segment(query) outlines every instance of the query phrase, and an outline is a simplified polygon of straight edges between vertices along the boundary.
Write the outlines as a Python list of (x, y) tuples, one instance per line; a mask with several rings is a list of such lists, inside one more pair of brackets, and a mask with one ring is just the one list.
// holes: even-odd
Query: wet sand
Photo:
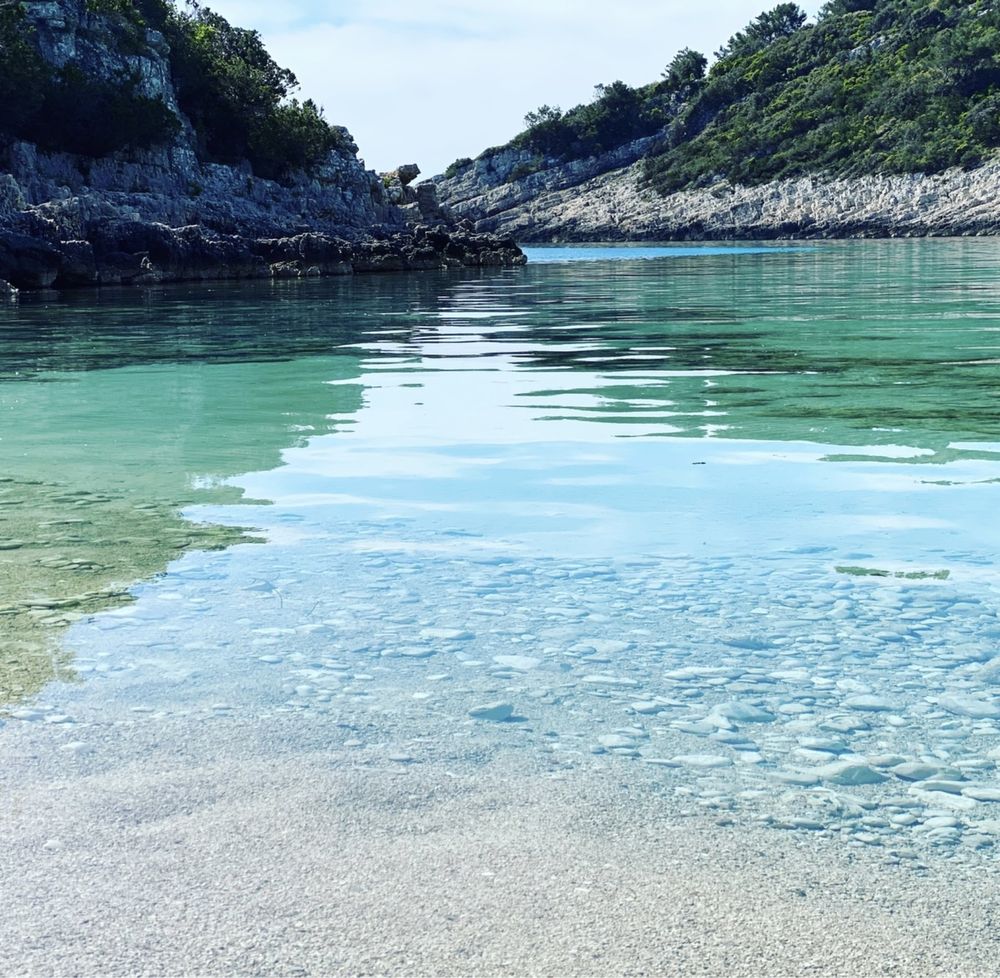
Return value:
[(349, 746), (358, 731), (290, 718), (260, 722), (233, 718), (194, 727), (187, 739), (180, 724), (113, 724), (89, 731), (89, 748), (55, 747), (50, 731), (33, 724), (8, 724), (0, 869), (5, 938), (0, 944), (0, 973), (12, 975), (994, 975), (1000, 955), (996, 873), (989, 868), (932, 860), (927, 870), (885, 865), (882, 852), (759, 827), (719, 825), (727, 819), (686, 808), (653, 787), (581, 772), (554, 774), (528, 752), (453, 750), (435, 741), (436, 758), (392, 761), (391, 738), (364, 754)]

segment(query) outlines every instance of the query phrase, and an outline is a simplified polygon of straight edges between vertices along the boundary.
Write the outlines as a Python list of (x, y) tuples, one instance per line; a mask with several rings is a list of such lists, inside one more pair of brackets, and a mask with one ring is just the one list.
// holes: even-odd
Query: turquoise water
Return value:
[[(997, 495), (1000, 484), (1000, 294), (994, 282), (1000, 246), (990, 241), (926, 241), (753, 248), (559, 249), (521, 270), (36, 299), (0, 314), (1, 445), (16, 485), (48, 479), (156, 505), (174, 503), (193, 521), (256, 529), (268, 542), (162, 559), (162, 574), (133, 584), (134, 604), (61, 623), (70, 673), (8, 710), (10, 730), (29, 726), (55, 746), (89, 745), (109, 723), (141, 724), (152, 739), (180, 718), (206, 735), (232, 717), (300, 717), (310, 746), (321, 731), (391, 729), (407, 764), (430, 752), (473, 770), (483, 753), (510, 752), (561, 777), (611, 777), (660, 784), (667, 810), (692, 807), (884, 850), (888, 861), (991, 858), (1000, 829), (1000, 642)], [(80, 754), (80, 764), (102, 764), (98, 748)]]
[(808, 250), (808, 246), (797, 247), (777, 244), (773, 245), (756, 245), (752, 244), (722, 245), (707, 243), (703, 244), (650, 246), (638, 244), (627, 244), (603, 246), (587, 245), (538, 246), (525, 248), (525, 253), (532, 264), (559, 263), (575, 261), (631, 261), (643, 259), (671, 259), (691, 257), (729, 256), (736, 257), (759, 254), (790, 254)]

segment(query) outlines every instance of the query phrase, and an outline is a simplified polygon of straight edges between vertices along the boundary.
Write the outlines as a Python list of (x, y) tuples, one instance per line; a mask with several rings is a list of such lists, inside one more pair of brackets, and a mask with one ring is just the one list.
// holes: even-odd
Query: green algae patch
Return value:
[(34, 695), (52, 680), (73, 681), (72, 658), (59, 641), (61, 632), (75, 621), (130, 602), (130, 585), (162, 572), (169, 561), (189, 550), (217, 550), (254, 539), (238, 528), (190, 523), (179, 515), (180, 504), (154, 504), (126, 495), (75, 489), (62, 483), (6, 478), (0, 481), (0, 684), (0, 706), (12, 705)]
[(0, 386), (0, 437), (6, 470), (0, 478), (0, 709), (31, 698), (53, 680), (73, 681), (72, 648), (62, 637), (69, 626), (83, 618), (129, 603), (133, 585), (165, 572), (172, 561), (189, 552), (221, 549), (253, 540), (245, 529), (191, 522), (181, 512), (194, 505), (254, 505), (230, 480), (240, 474), (280, 466), (281, 452), (331, 428), (339, 405), (354, 407), (354, 389), (325, 383), (351, 375), (351, 367), (328, 359), (300, 364), (248, 363), (84, 371)]
[(951, 575), (950, 570), (924, 571), (895, 571), (857, 566), (837, 566), (835, 569), (837, 573), (858, 577), (867, 577), (888, 578), (906, 580), (933, 580), (944, 581), (949, 579)]

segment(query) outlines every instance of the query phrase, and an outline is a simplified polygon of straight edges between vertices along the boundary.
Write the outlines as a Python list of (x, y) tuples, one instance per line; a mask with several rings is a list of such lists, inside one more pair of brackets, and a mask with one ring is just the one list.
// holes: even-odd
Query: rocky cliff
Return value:
[(373, 270), (518, 263), (524, 259), (514, 244), (452, 226), (433, 200), (431, 187), (423, 191), (424, 207), (402, 208), (392, 201), (381, 178), (364, 166), (349, 135), (341, 128), (337, 145), (318, 166), (277, 181), (255, 175), (249, 163), (223, 165), (206, 161), (199, 153), (194, 129), (180, 108), (171, 71), (170, 48), (162, 32), (145, 28), (140, 39), (121, 44), (122, 18), (90, 0), (51, 0), (24, 3), (24, 31), (49, 65), (58, 70), (72, 69), (82, 78), (113, 82), (126, 77), (138, 96), (160, 100), (179, 121), (176, 134), (164, 145), (122, 151), (98, 158), (40, 149), (37, 145), (0, 134), (0, 279), (22, 288), (151, 282), (184, 279), (334, 274)]
[[(966, 170), (954, 168), (938, 174), (877, 174), (856, 178), (799, 177), (745, 187), (720, 180), (712, 186), (663, 196), (644, 185), (641, 161), (615, 168), (613, 156), (553, 166), (517, 179), (515, 152), (505, 151), (478, 161), (451, 178), (435, 177), (441, 202), (474, 225), (477, 231), (509, 235), (521, 242), (627, 241), (976, 235), (1000, 233), (1000, 162)], [(642, 149), (637, 143), (624, 154), (638, 161)]]
[(761, 13), (717, 50), (714, 60), (686, 47), (677, 53), (658, 79), (635, 89), (621, 82), (598, 86), (592, 101), (566, 110), (545, 105), (525, 116), (525, 129), (505, 146), (487, 151), (476, 160), (457, 161), (437, 183), (443, 202), (484, 230), (501, 230), (523, 241), (984, 234), (1000, 233), (1000, 71), (997, 60), (1000, 8), (990, 0), (827, 0), (812, 17), (791, 1)]

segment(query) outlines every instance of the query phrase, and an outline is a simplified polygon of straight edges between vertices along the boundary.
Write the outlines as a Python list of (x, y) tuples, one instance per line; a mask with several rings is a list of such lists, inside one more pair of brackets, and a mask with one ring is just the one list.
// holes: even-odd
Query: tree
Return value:
[(343, 140), (327, 123), (321, 110), (310, 100), (301, 103), (288, 97), (299, 87), (295, 74), (274, 62), (256, 31), (233, 27), (226, 19), (193, 1), (188, 0), (189, 13), (174, 9), (163, 26), (171, 46), (171, 65), (179, 104), (194, 126), (201, 155), (218, 162), (235, 163), (247, 158), (257, 175), (278, 180), (296, 169), (309, 170), (322, 162)]
[(700, 52), (685, 47), (676, 54), (663, 74), (669, 90), (677, 92), (689, 91), (705, 78), (708, 63), (706, 57)]
[(524, 118), (525, 126), (529, 129), (551, 123), (557, 122), (561, 119), (563, 114), (558, 106), (551, 106), (544, 104), (537, 109), (526, 114)]
[(171, 64), (180, 105), (194, 125), (204, 154), (221, 162), (231, 163), (247, 157), (251, 133), (299, 85), (294, 74), (276, 64), (265, 48), (257, 31), (233, 27), (222, 16), (191, 2), (191, 14), (175, 10), (166, 27), (172, 55)]
[(775, 41), (792, 35), (803, 27), (807, 19), (806, 13), (795, 2), (784, 2), (768, 11), (763, 12), (742, 31), (737, 32), (719, 53), (720, 58), (748, 55), (762, 49)]

